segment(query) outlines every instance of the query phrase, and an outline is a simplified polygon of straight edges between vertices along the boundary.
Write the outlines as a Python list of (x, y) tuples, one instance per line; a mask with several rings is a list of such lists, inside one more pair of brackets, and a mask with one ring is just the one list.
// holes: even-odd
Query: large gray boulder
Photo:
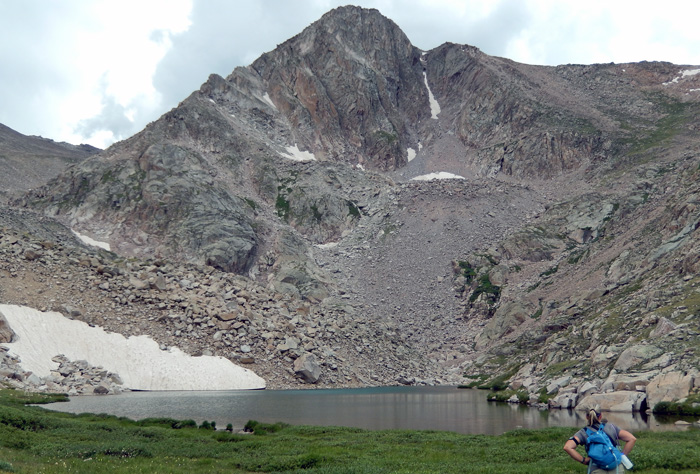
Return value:
[(677, 325), (671, 321), (664, 317), (661, 317), (658, 322), (656, 328), (651, 332), (650, 336), (655, 339), (660, 338), (676, 330), (677, 329)]
[(311, 353), (306, 352), (294, 361), (294, 372), (303, 379), (306, 383), (315, 384), (319, 380), (321, 373), (321, 368), (315, 356)]
[(641, 364), (661, 354), (663, 350), (653, 345), (642, 344), (633, 346), (623, 351), (615, 364), (614, 369), (620, 372), (625, 372), (632, 368)]
[(599, 406), (601, 410), (613, 412), (638, 412), (643, 410), (646, 399), (646, 394), (642, 392), (632, 391), (619, 391), (613, 392), (591, 394), (581, 399), (576, 407), (577, 410), (586, 410), (592, 407)]
[(647, 393), (648, 405), (652, 409), (657, 403), (675, 401), (687, 397), (694, 384), (694, 376), (678, 371), (672, 371), (659, 375), (650, 381), (646, 389)]

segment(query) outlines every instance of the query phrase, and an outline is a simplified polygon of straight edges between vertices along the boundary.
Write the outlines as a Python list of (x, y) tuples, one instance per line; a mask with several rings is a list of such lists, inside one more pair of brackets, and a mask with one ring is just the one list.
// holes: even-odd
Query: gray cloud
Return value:
[(53, 123), (58, 120), (58, 113), (52, 109), (52, 101), (56, 96), (68, 94), (74, 71), (65, 68), (57, 38), (60, 29), (54, 23), (56, 16), (63, 7), (59, 2), (42, 2), (29, 0), (20, 2), (0, 2), (0, 29), (2, 36), (0, 43), (0, 56), (3, 65), (0, 70), (0, 122), (26, 134), (42, 134), (43, 130), (51, 129)]
[(143, 125), (140, 120), (130, 120), (127, 115), (127, 108), (117, 102), (116, 98), (108, 94), (106, 80), (103, 78), (101, 85), (102, 109), (98, 115), (86, 119), (80, 120), (75, 128), (75, 132), (85, 137), (89, 137), (94, 135), (101, 131), (111, 131), (116, 141), (127, 138), (140, 130)]
[(232, 2), (225, 0), (210, 0), (201, 2), (195, 2), (191, 16), (192, 25), (187, 31), (172, 38), (173, 46), (158, 66), (154, 79), (154, 85), (162, 95), (165, 108), (173, 107), (204, 83), (210, 74), (215, 73), (226, 77), (238, 66), (248, 65), (263, 53), (273, 49), (280, 43), (300, 32), (309, 24), (317, 19), (325, 11), (315, 8), (298, 8), (297, 3), (284, 0), (265, 0), (253, 2)]
[(531, 19), (530, 14), (524, 2), (513, 2), (501, 0), (486, 17), (481, 18), (467, 10), (463, 16), (455, 16), (444, 8), (437, 8), (433, 5), (420, 3), (405, 9), (400, 2), (396, 5), (391, 4), (385, 9), (379, 8), (381, 12), (399, 25), (414, 45), (425, 50), (430, 50), (446, 42), (476, 46), (487, 54), (501, 56), (505, 54), (508, 43), (523, 30), (526, 29)]

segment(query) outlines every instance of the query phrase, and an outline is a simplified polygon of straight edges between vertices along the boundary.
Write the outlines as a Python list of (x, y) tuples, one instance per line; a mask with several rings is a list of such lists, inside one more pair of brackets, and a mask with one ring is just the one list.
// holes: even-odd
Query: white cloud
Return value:
[[(0, 72), (0, 83), (4, 94), (14, 96), (9, 102), (13, 108), (0, 111), (0, 121), (10, 126), (17, 122), (19, 132), (75, 142), (88, 141), (102, 147), (117, 137), (112, 130), (96, 129), (86, 136), (79, 131), (81, 121), (96, 119), (108, 104), (117, 104), (124, 109), (130, 108), (132, 117), (160, 106), (159, 95), (151, 81), (158, 62), (170, 47), (169, 36), (187, 29), (189, 23), (188, 16), (191, 5), (189, 0), (156, 0), (145, 2), (135, 0), (101, 1), (47, 2), (31, 1), (2, 6), (0, 26), (15, 41), (0, 48), (2, 58), (10, 57), (13, 71)], [(138, 129), (124, 131), (130, 134)]]
[(531, 20), (518, 37), (506, 47), (506, 56), (521, 62), (552, 65), (571, 63), (587, 64), (614, 62), (618, 63), (661, 60), (684, 64), (700, 63), (700, 31), (694, 23), (700, 7), (681, 2), (661, 2), (620, 0), (613, 2), (606, 0), (592, 0), (585, 2), (550, 0), (527, 0), (524, 5), (531, 13)]

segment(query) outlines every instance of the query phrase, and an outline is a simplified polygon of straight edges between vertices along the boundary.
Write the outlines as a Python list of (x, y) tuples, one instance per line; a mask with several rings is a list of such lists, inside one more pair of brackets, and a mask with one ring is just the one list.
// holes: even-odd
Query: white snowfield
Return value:
[(438, 119), (438, 116), (441, 111), (440, 105), (435, 98), (429, 86), (426, 72), (424, 72), (424, 81), (429, 95), (429, 99), (431, 114), (431, 119)]
[(97, 247), (102, 248), (109, 251), (111, 250), (109, 243), (97, 241), (85, 235), (79, 233), (73, 229), (71, 229), (74, 234), (83, 242), (86, 244)]
[(274, 109), (277, 110), (277, 108), (271, 99), (268, 93), (266, 91), (263, 96), (263, 100), (268, 104)]
[(213, 390), (258, 389), (265, 388), (266, 382), (252, 371), (238, 366), (223, 357), (206, 356), (191, 357), (175, 347), (163, 352), (156, 342), (147, 336), (135, 336), (127, 338), (120, 334), (106, 332), (102, 328), (92, 327), (81, 321), (71, 320), (56, 312), (42, 312), (28, 307), (12, 305), (0, 305), (0, 311), (16, 335), (16, 342), (1, 344), (9, 349), (10, 354), (17, 356), (23, 369), (42, 377), (48, 377), (51, 371), (58, 369), (58, 363), (51, 361), (53, 357), (62, 354), (70, 360), (86, 360), (91, 366), (100, 366), (106, 370), (118, 374), (127, 388), (134, 390)]
[(298, 147), (296, 143), (294, 146), (289, 146), (285, 147), (287, 153), (279, 152), (282, 157), (296, 161), (316, 161), (315, 155), (313, 153), (306, 151), (301, 151)]
[(682, 79), (689, 76), (693, 76), (699, 74), (700, 74), (700, 69), (693, 69), (691, 70), (686, 70), (680, 71), (680, 76), (675, 77), (674, 79), (668, 82), (663, 83), (664, 86), (666, 86), (677, 83)]
[(426, 181), (444, 179), (466, 179), (459, 175), (454, 174), (446, 172), (435, 172), (429, 174), (418, 176), (411, 178), (411, 180), (422, 181)]
[(409, 162), (413, 160), (416, 156), (416, 152), (415, 149), (409, 147), (408, 149), (407, 147), (407, 161)]

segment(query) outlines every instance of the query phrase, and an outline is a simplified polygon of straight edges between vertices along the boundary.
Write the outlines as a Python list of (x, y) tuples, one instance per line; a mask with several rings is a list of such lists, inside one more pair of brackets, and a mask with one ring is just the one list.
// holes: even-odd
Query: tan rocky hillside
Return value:
[[(214, 75), (183, 102), (140, 133), (71, 168), (52, 181), (12, 202), (15, 207), (32, 209), (111, 246), (115, 254), (99, 256), (98, 265), (120, 268), (116, 306), (104, 306), (76, 317), (108, 321), (122, 316), (120, 330), (151, 333), (167, 345), (182, 343), (193, 351), (210, 350), (234, 359), (252, 359), (263, 376), (294, 382), (294, 362), (307, 353), (321, 361), (320, 384), (339, 385), (407, 382), (414, 379), (458, 383), (465, 374), (488, 385), (506, 379), (532, 393), (559, 392), (558, 404), (581, 403), (584, 383), (601, 390), (633, 388), (628, 396), (639, 410), (645, 389), (668, 371), (690, 379), (690, 391), (697, 382), (697, 265), (698, 89), (697, 67), (662, 63), (532, 66), (486, 55), (474, 47), (447, 43), (429, 52), (416, 49), (396, 25), (375, 10), (345, 7), (333, 10), (298, 35), (225, 78)], [(188, 272), (204, 277), (195, 293), (214, 299), (196, 304), (201, 313), (167, 296), (172, 288), (187, 293)], [(238, 322), (255, 322), (254, 331), (218, 327), (222, 315), (256, 310), (262, 311)], [(410, 178), (437, 172), (455, 173), (466, 179), (415, 181)], [(128, 275), (147, 284), (147, 298), (128, 286)], [(129, 310), (143, 297), (158, 303), (142, 313)], [(251, 306), (247, 297), (227, 298), (254, 289), (262, 298)], [(103, 285), (104, 277), (70, 274)], [(165, 279), (169, 289), (152, 288), (158, 278)], [(9, 235), (23, 232), (10, 224)]]
[(69, 166), (79, 162), (100, 150), (89, 145), (81, 145), (77, 146), (66, 143), (59, 143), (39, 137), (28, 137), (21, 134), (4, 125), (0, 124), (0, 193), (5, 196), (12, 192), (17, 192), (40, 186), (63, 171)]

